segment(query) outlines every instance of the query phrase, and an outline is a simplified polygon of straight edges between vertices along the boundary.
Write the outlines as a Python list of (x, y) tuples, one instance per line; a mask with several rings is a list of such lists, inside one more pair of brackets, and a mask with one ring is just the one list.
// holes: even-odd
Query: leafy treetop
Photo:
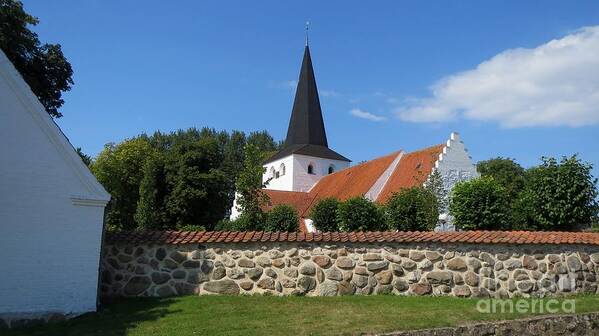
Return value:
[(58, 110), (63, 104), (62, 93), (70, 90), (73, 83), (72, 76), (73, 72), (70, 64), (65, 57), (59, 44), (42, 44), (36, 33), (29, 29), (29, 26), (34, 26), (39, 23), (38, 19), (25, 12), (21, 1), (13, 0), (0, 0), (0, 47), (19, 72), (50, 115), (56, 118), (63, 116)]

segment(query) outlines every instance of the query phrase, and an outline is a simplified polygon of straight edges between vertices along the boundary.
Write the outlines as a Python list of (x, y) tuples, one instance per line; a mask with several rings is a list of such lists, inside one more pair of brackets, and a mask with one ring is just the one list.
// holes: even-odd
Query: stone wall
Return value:
[(101, 293), (104, 297), (123, 296), (165, 296), (199, 294), (242, 294), (265, 293), (277, 295), (307, 295), (311, 296), (362, 295), (389, 293), (401, 295), (448, 295), (462, 297), (486, 297), (543, 296), (564, 293), (598, 293), (599, 245), (554, 245), (435, 243), (347, 243), (239, 242), (235, 243), (153, 244), (108, 243), (103, 252)]

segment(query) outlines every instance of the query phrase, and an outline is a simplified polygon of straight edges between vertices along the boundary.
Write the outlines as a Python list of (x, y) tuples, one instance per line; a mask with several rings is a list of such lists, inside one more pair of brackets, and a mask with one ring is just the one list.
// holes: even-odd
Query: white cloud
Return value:
[(533, 49), (513, 49), (507, 50), (480, 64), (474, 69), (443, 78), (435, 83), (431, 88), (431, 96), (427, 98), (408, 100), (405, 104), (398, 107), (395, 112), (401, 120), (416, 122), (437, 122), (451, 120), (458, 118), (496, 122), (505, 127), (552, 126), (568, 126), (575, 127), (599, 123), (599, 26), (584, 28), (562, 38), (550, 41)]
[(377, 121), (377, 122), (381, 121), (385, 121), (387, 118), (383, 116), (376, 115), (366, 111), (360, 110), (362, 109), (354, 109), (350, 110), (350, 114), (356, 117), (373, 121)]
[(282, 83), (283, 86), (286, 87), (294, 89), (297, 87), (297, 81), (295, 80), (290, 80)]
[(340, 95), (339, 92), (332, 90), (322, 90), (319, 92), (321, 96), (326, 97), (338, 97)]

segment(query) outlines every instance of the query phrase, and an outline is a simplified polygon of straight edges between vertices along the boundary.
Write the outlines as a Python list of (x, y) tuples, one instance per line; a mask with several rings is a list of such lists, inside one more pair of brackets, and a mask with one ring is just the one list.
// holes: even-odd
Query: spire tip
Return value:
[(308, 47), (309, 43), (309, 29), (310, 21), (306, 21), (305, 28), (305, 46)]

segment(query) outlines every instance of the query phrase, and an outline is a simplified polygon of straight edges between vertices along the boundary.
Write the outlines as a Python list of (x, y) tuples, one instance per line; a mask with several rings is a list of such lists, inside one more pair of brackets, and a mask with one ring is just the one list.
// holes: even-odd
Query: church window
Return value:
[(281, 163), (279, 171), (280, 175), (280, 176), (284, 176), (285, 174), (285, 167), (284, 163)]
[(308, 174), (313, 174), (311, 175), (315, 174), (314, 171), (314, 166), (311, 162), (308, 166), (308, 170), (307, 168)]
[(275, 178), (275, 171), (274, 167), (271, 167), (269, 171), (269, 177), (270, 179)]
[(331, 174), (335, 172), (335, 166), (331, 164), (328, 169), (328, 174)]

